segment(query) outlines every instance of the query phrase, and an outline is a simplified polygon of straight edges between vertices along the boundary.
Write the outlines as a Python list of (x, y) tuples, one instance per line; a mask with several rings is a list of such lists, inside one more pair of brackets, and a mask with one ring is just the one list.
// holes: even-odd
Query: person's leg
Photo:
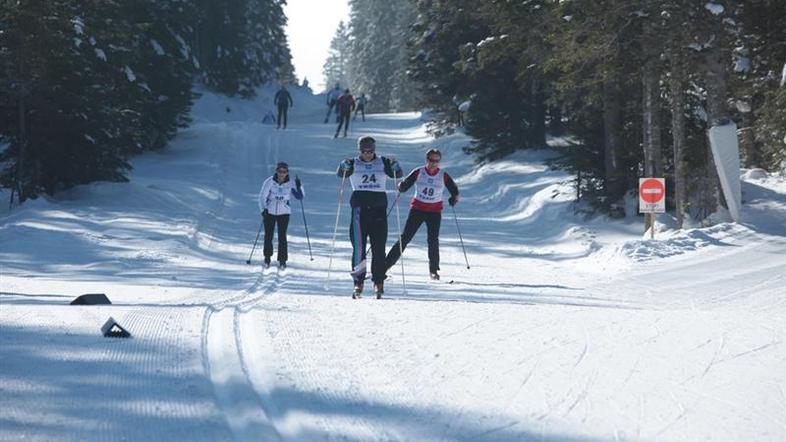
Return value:
[(432, 212), (434, 213), (429, 213), (426, 219), (428, 248), (429, 267), (430, 273), (434, 273), (440, 270), (439, 239), (439, 234), (441, 222), (441, 212)]
[(340, 132), (342, 124), (342, 121), (340, 120), (339, 119), (338, 123), (335, 134), (334, 133), (334, 138), (337, 138)]
[(286, 106), (284, 106), (283, 111), (283, 128), (286, 129), (287, 125), (288, 111), (288, 107)]
[(276, 120), (277, 124), (277, 128), (280, 128), (281, 126), (283, 110), (283, 108), (282, 106), (278, 106), (277, 109), (277, 116)]
[(269, 262), (271, 257), (273, 253), (272, 238), (274, 232), (275, 222), (275, 218), (271, 215), (267, 214), (263, 217), (264, 229), (264, 239), (263, 254), (265, 258), (265, 262)]
[(352, 208), (351, 215), (351, 222), (349, 230), (350, 241), (353, 249), (351, 265), (352, 269), (351, 274), (355, 282), (361, 282), (365, 279), (366, 271), (366, 258), (365, 254), (366, 240), (366, 233), (363, 231), (361, 223), (362, 210), (359, 208)]
[(404, 230), (401, 236), (401, 246), (398, 240), (392, 247), (385, 258), (386, 271), (395, 265), (401, 255), (401, 251), (405, 249), (416, 233), (423, 221), (422, 212), (414, 210), (410, 210), (409, 214), (406, 221)]
[(385, 249), (388, 232), (387, 216), (385, 207), (369, 209), (368, 224), (368, 230), (370, 238), (372, 257), (371, 267), (372, 275), (372, 281), (376, 283), (384, 282), (386, 270), (385, 263)]
[(342, 114), (342, 122), (344, 126), (344, 132), (343, 134), (346, 138), (350, 120), (350, 113), (344, 113), (346, 114)]
[(364, 123), (365, 121), (365, 110), (364, 106), (361, 110), (362, 120)]
[(290, 214), (282, 215), (276, 217), (278, 234), (278, 243), (277, 260), (281, 263), (285, 263), (288, 259), (288, 248), (287, 231), (288, 225), (290, 218)]

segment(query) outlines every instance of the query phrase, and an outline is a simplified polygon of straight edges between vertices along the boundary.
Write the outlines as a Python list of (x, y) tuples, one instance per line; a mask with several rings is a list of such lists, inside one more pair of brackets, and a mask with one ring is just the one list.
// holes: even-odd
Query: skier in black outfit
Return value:
[(451, 195), (448, 201), (452, 207), (459, 201), (459, 190), (452, 178), (438, 165), (441, 160), (441, 152), (437, 149), (430, 149), (426, 155), (426, 165), (414, 169), (398, 186), (399, 192), (404, 193), (414, 184), (416, 190), (410, 205), (411, 208), (401, 238), (401, 245), (398, 241), (393, 245), (386, 257), (386, 270), (392, 268), (423, 222), (426, 222), (428, 248), (429, 268), (431, 279), (439, 280), (439, 233), (441, 221), (441, 213), (443, 209), (443, 192), (446, 188)]
[(403, 171), (395, 158), (378, 156), (375, 152), (375, 139), (369, 136), (365, 136), (358, 139), (359, 156), (352, 158), (348, 158), (340, 163), (337, 174), (340, 178), (349, 178), (353, 190), (350, 200), (351, 210), (350, 239), (353, 249), (351, 274), (354, 282), (353, 298), (359, 297), (362, 293), (366, 272), (366, 249), (367, 239), (370, 243), (372, 255), (371, 268), (375, 294), (380, 298), (384, 290), (383, 282), (385, 278), (385, 248), (388, 234), (386, 182), (387, 178), (399, 178), (403, 176)]
[(343, 136), (346, 137), (352, 112), (355, 108), (355, 100), (349, 89), (345, 89), (344, 94), (341, 95), (336, 102), (337, 114), (339, 118), (338, 124), (334, 138), (337, 138), (343, 125), (344, 127), (344, 131)]
[(293, 106), (293, 101), (290, 94), (284, 85), (282, 85), (275, 95), (274, 100), (274, 104), (276, 104), (278, 110), (277, 121), (277, 128), (281, 128), (282, 124), (282, 116), (283, 118), (283, 128), (286, 129), (287, 123), (287, 115), (289, 106)]

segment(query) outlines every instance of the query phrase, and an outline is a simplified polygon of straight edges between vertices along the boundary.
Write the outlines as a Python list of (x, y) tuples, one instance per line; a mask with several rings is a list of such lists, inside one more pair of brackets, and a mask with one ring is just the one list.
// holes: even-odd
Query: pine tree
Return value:
[(348, 80), (348, 65), (350, 45), (348, 29), (342, 20), (338, 25), (330, 44), (329, 53), (326, 61), (323, 66), (323, 78), (327, 89), (331, 89), (333, 84), (338, 84), (345, 88), (350, 84)]
[(379, 111), (404, 110), (413, 109), (415, 91), (410, 86), (406, 75), (408, 51), (407, 42), (410, 37), (409, 26), (414, 19), (415, 11), (409, 0), (366, 0), (362, 1), (350, 0), (350, 16), (349, 31), (351, 43), (348, 74), (353, 90), (364, 93), (372, 97), (368, 108)]

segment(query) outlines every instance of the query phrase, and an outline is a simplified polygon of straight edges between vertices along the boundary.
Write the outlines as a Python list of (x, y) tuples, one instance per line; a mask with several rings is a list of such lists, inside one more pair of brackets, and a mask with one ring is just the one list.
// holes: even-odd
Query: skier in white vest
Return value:
[(303, 199), (304, 193), (300, 179), (296, 178), (294, 184), (289, 180), (289, 165), (284, 162), (278, 162), (274, 175), (265, 180), (258, 196), (258, 203), (264, 225), (264, 242), (263, 251), (265, 268), (269, 268), (273, 251), (272, 239), (274, 232), (274, 228), (278, 226), (278, 238), (277, 259), (281, 270), (285, 270), (288, 257), (287, 229), (291, 213), (290, 200), (292, 196), (299, 200)]
[(412, 239), (422, 223), (426, 222), (427, 230), (428, 256), (430, 277), (434, 280), (439, 280), (440, 261), (439, 252), (439, 233), (441, 222), (441, 213), (443, 209), (443, 192), (446, 188), (450, 194), (448, 201), (452, 207), (459, 201), (459, 189), (448, 173), (439, 167), (442, 156), (438, 149), (430, 149), (426, 154), (426, 165), (414, 169), (404, 180), (399, 183), (399, 192), (404, 193), (414, 184), (416, 192), (411, 201), (410, 210), (401, 239), (401, 243), (397, 242), (392, 246), (385, 259), (386, 270), (391, 268), (400, 258), (401, 253)]
[(385, 250), (388, 233), (386, 184), (387, 178), (399, 178), (403, 176), (403, 172), (396, 159), (392, 157), (377, 156), (375, 152), (376, 146), (374, 138), (366, 135), (358, 139), (359, 156), (352, 158), (348, 158), (340, 163), (337, 174), (342, 179), (349, 178), (353, 191), (349, 201), (352, 209), (349, 233), (353, 249), (351, 274), (354, 282), (353, 299), (361, 295), (367, 270), (366, 259), (366, 243), (370, 243), (372, 256), (371, 265), (372, 279), (375, 293), (379, 299), (384, 292), (385, 266)]

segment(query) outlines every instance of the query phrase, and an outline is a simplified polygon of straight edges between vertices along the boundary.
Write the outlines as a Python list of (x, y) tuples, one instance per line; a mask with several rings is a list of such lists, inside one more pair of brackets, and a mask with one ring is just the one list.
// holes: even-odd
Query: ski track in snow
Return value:
[[(781, 440), (786, 433), (786, 376), (776, 368), (784, 366), (785, 313), (783, 296), (767, 296), (786, 282), (785, 242), (774, 214), (769, 224), (723, 225), (672, 234), (655, 243), (627, 235), (615, 240), (603, 222), (578, 225), (558, 221), (570, 212), (570, 199), (563, 194), (564, 173), (545, 170), (540, 163), (546, 154), (526, 152), (478, 170), (459, 150), (465, 141), (453, 135), (439, 141), (446, 166), (463, 191), (459, 218), (473, 268), (466, 269), (451, 210), (443, 215), (441, 242), (443, 276), (450, 284), (428, 281), (424, 234), (420, 231), (405, 253), (406, 293), (401, 285), (400, 267), (392, 268), (383, 300), (349, 298), (346, 190), (334, 257), (329, 256), (336, 210), (335, 164), (354, 153), (353, 139), (330, 139), (334, 126), (304, 121), (321, 121), (322, 104), (299, 103), (288, 130), (279, 131), (242, 118), (258, 111), (245, 102), (231, 102), (233, 112), (197, 120), (172, 143), (183, 160), (183, 175), (142, 175), (137, 184), (147, 194), (131, 224), (106, 221), (66, 199), (22, 215), (10, 213), (0, 231), (16, 255), (4, 258), (0, 276), (0, 357), (0, 417), (0, 439), (55, 440), (102, 440), (455, 441), (732, 440)], [(255, 200), (260, 184), (282, 159), (304, 180), (315, 260), (309, 262), (298, 202), (294, 200), (289, 232), (291, 263), (289, 270), (261, 269), (262, 243), (257, 244), (252, 267), (245, 265), (260, 220)], [(123, 279), (88, 262), (53, 262), (45, 271), (66, 273), (73, 281), (44, 278), (17, 256), (37, 255), (3, 231), (34, 241), (34, 228), (66, 233), (81, 225), (64, 246), (105, 248), (109, 263), (141, 277)], [(361, 127), (378, 139), (380, 153), (397, 155), (406, 170), (420, 162), (424, 144), (432, 143), (415, 114), (371, 115)], [(112, 306), (62, 307), (68, 292), (100, 289), (105, 279), (117, 292)], [(105, 340), (95, 331), (110, 314), (134, 334), (131, 340)], [(126, 240), (148, 246), (121, 259)], [(394, 241), (398, 222), (391, 217), (388, 246)], [(87, 186), (110, 197), (116, 187)], [(325, 290), (328, 261), (332, 260), (331, 289)], [(146, 165), (152, 169), (167, 158), (157, 157)], [(177, 228), (166, 231), (160, 227), (173, 221)], [(767, 200), (750, 208), (763, 212)], [(171, 214), (161, 209), (178, 201)], [(179, 176), (185, 187), (171, 187)], [(401, 217), (408, 211), (402, 197)]]

